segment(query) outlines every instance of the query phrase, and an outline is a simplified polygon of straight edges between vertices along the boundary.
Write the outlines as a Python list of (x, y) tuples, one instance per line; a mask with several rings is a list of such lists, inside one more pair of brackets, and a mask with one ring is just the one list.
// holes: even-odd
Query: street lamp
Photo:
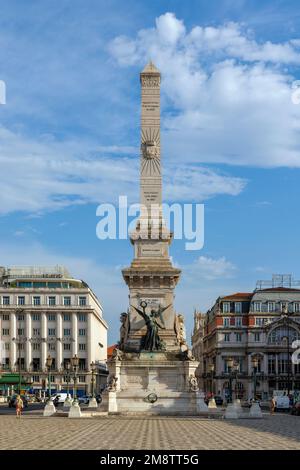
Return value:
[(46, 360), (46, 365), (48, 372), (48, 388), (49, 402), (51, 399), (51, 368), (53, 360), (53, 359), (50, 354), (49, 354)]
[(232, 402), (232, 371), (234, 363), (233, 359), (231, 357), (226, 359), (228, 372), (229, 374), (229, 400), (231, 404)]
[(210, 378), (210, 386), (211, 384), (210, 388), (211, 396), (213, 396), (213, 379), (215, 367), (213, 363), (211, 363), (209, 364)]
[(215, 368), (214, 362), (209, 364), (210, 378), (210, 397), (208, 405), (208, 407), (210, 410), (215, 409), (217, 408), (213, 394), (213, 379)]
[(74, 357), (71, 358), (71, 364), (73, 368), (73, 379), (74, 383), (73, 392), (73, 404), (77, 403), (77, 372), (79, 364), (79, 359), (75, 353)]
[(283, 304), (281, 309), (282, 317), (286, 322), (287, 326), (287, 336), (286, 340), (287, 346), (287, 394), (289, 397), (290, 389), (290, 320), (289, 315), (288, 308), (287, 304)]
[(67, 396), (64, 402), (64, 408), (68, 408), (71, 406), (70, 391), (70, 385), (69, 387), (70, 381), (70, 371), (71, 365), (70, 361), (67, 361), (65, 364), (66, 375), (67, 389)]
[(74, 382), (73, 395), (73, 401), (68, 416), (70, 418), (77, 418), (81, 417), (81, 412), (79, 404), (77, 398), (77, 390), (76, 386), (77, 380), (77, 372), (79, 364), (79, 359), (76, 354), (71, 359), (71, 365), (73, 369), (73, 378)]
[(48, 371), (48, 391), (49, 397), (43, 412), (43, 416), (52, 416), (56, 411), (53, 401), (51, 399), (51, 368), (53, 361), (53, 359), (50, 354), (49, 354), (46, 360), (46, 364), (45, 364)]
[(91, 378), (91, 388), (92, 396), (90, 400), (89, 401), (88, 407), (91, 408), (96, 408), (97, 406), (97, 401), (95, 395), (95, 378), (97, 367), (93, 360), (93, 362), (90, 365), (92, 375)]
[(256, 400), (256, 396), (257, 378), (257, 374), (258, 364), (259, 362), (257, 356), (253, 356), (251, 359), (252, 364), (253, 368), (253, 375), (254, 387), (253, 398), (255, 402)]

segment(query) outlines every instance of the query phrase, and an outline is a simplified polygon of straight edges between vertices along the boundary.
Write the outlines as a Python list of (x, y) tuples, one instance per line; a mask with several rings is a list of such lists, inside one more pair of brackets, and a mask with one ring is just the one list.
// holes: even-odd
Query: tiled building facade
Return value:
[[(251, 293), (240, 293), (219, 297), (211, 309), (207, 312), (204, 324), (200, 324), (197, 330), (195, 321), (195, 329), (193, 337), (193, 344), (199, 343), (199, 337), (203, 343), (201, 357), (194, 351), (197, 360), (201, 362), (201, 370), (199, 375), (202, 379), (203, 388), (208, 392), (213, 385), (213, 392), (224, 397), (229, 395), (231, 389), (236, 397), (247, 399), (253, 397), (254, 379), (254, 371), (256, 375), (256, 391), (259, 398), (266, 399), (271, 396), (274, 390), (300, 390), (300, 365), (292, 363), (291, 357), (294, 350), (291, 346), (295, 340), (300, 340), (300, 289), (294, 287), (274, 286), (274, 281), (270, 287), (260, 286)], [(234, 369), (228, 368), (231, 358), (234, 362)], [(256, 367), (253, 359), (256, 358), (258, 362)]]

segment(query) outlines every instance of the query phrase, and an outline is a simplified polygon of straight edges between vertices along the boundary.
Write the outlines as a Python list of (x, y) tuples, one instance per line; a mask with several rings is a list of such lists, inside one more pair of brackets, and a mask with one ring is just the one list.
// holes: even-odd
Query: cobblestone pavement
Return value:
[(59, 417), (44, 418), (36, 415), (25, 415), (20, 420), (11, 415), (0, 416), (0, 449), (146, 449), (177, 450), (228, 449), (300, 449), (300, 417), (280, 414), (272, 416), (266, 415), (264, 419), (258, 420), (243, 419), (235, 421), (216, 419), (203, 419), (195, 417), (180, 418), (176, 417), (155, 417), (148, 418), (126, 417), (99, 417), (95, 418), (71, 419)]

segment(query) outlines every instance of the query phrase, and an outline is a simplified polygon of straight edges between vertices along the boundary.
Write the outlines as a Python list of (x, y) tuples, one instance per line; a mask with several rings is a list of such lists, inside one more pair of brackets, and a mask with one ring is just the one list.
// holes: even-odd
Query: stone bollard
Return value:
[(249, 415), (250, 417), (255, 418), (261, 418), (263, 417), (261, 409), (258, 403), (257, 402), (253, 402), (250, 408)]
[(235, 404), (229, 403), (226, 408), (225, 415), (225, 419), (238, 419), (239, 415), (237, 409), (234, 405)]
[(79, 404), (77, 400), (74, 400), (68, 414), (68, 418), (80, 418), (81, 416), (81, 410)]
[(44, 417), (48, 417), (54, 415), (56, 413), (56, 409), (52, 400), (48, 400), (45, 407), (43, 411), (43, 415)]

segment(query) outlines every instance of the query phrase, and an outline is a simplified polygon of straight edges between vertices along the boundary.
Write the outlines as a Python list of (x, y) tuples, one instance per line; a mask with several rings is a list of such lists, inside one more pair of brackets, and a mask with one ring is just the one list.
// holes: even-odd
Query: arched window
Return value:
[(294, 340), (300, 339), (300, 336), (296, 329), (292, 327), (282, 326), (278, 326), (269, 333), (268, 338), (268, 344), (278, 344), (276, 345), (284, 344), (287, 340), (288, 337), (290, 345)]

